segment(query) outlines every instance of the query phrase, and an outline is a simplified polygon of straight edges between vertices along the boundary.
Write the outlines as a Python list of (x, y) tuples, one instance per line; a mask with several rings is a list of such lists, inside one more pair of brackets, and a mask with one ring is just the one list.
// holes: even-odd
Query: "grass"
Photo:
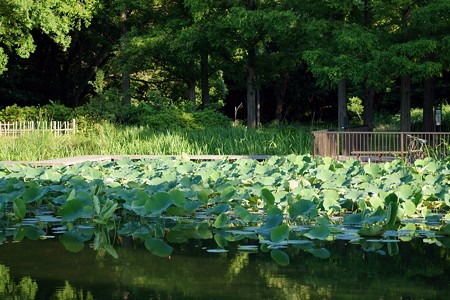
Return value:
[(163, 132), (144, 127), (116, 126), (106, 123), (104, 124), (95, 124), (88, 129), (71, 136), (54, 136), (49, 133), (38, 132), (17, 137), (0, 137), (0, 161), (29, 161), (50, 159), (82, 155), (123, 154), (137, 155), (141, 154), (172, 155), (188, 154), (193, 155), (207, 154), (230, 155), (272, 155), (303, 154), (312, 153), (312, 135), (310, 126), (280, 125), (251, 130), (241, 126), (226, 128), (214, 128), (199, 130), (168, 130)]

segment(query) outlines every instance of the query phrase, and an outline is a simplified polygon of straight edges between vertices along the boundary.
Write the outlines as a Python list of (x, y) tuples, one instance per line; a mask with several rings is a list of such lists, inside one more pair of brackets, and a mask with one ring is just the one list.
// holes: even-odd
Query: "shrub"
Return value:
[(206, 109), (204, 110), (200, 110), (193, 113), (197, 129), (198, 128), (204, 128), (225, 127), (231, 127), (231, 120), (223, 114), (217, 111), (210, 109)]
[(19, 121), (17, 122), (25, 121), (40, 120), (42, 116), (42, 111), (38, 108), (33, 106), (21, 107), (17, 106), (17, 104), (7, 107), (0, 111), (0, 121), (5, 122), (12, 122)]
[(74, 110), (63, 105), (52, 101), (50, 101), (50, 104), (44, 105), (42, 108), (43, 113), (44, 117), (45, 120), (60, 121), (69, 121), (73, 119), (75, 115)]

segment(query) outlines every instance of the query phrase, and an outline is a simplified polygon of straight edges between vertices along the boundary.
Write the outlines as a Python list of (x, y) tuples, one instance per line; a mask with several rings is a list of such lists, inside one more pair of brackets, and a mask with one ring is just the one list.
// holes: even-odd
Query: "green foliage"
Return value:
[(356, 97), (350, 97), (348, 100), (347, 105), (347, 109), (349, 113), (349, 114), (352, 118), (352, 123), (357, 125), (361, 125), (363, 122), (362, 113), (363, 115), (364, 108), (362, 104), (362, 100), (358, 97), (354, 96)]
[(14, 53), (23, 58), (28, 58), (36, 47), (32, 33), (33, 30), (38, 30), (47, 35), (54, 41), (65, 49), (67, 49), (71, 41), (70, 32), (74, 30), (80, 30), (82, 25), (88, 25), (92, 15), (96, 0), (89, 0), (81, 2), (75, 0), (33, 1), (9, 0), (0, 2), (0, 11), (2, 27), (0, 30), (0, 74), (6, 70), (6, 65), (9, 55)]
[(134, 125), (145, 126), (157, 130), (182, 129), (201, 129), (221, 127), (231, 127), (231, 121), (220, 112), (210, 109), (200, 110), (193, 112), (187, 112), (175, 107), (162, 108), (156, 107), (146, 103), (140, 103), (137, 105), (132, 107), (128, 110), (124, 119), (125, 123)]
[(52, 102), (41, 107), (37, 107), (31, 106), (20, 107), (16, 104), (8, 106), (0, 111), (0, 121), (5, 122), (10, 122), (41, 121), (69, 121), (73, 119), (74, 115), (74, 110), (58, 103), (50, 101)]
[[(411, 125), (412, 131), (421, 131), (422, 129), (423, 115), (423, 110), (420, 108), (413, 108), (411, 111)], [(446, 132), (450, 131), (450, 105), (446, 103), (446, 104), (442, 105), (441, 126), (441, 131)]]
[[(324, 246), (326, 240), (350, 240), (367, 251), (380, 250), (366, 248), (368, 242), (399, 242), (416, 234), (420, 238), (445, 238), (449, 233), (447, 220), (450, 209), (450, 200), (448, 182), (446, 175), (450, 174), (450, 166), (447, 162), (430, 159), (420, 160), (411, 165), (396, 161), (383, 164), (363, 164), (354, 160), (341, 162), (319, 157), (289, 155), (272, 157), (264, 161), (250, 159), (206, 161), (192, 161), (168, 158), (133, 160), (126, 158), (115, 162), (83, 163), (67, 167), (34, 167), (25, 165), (5, 166), (0, 167), (1, 181), (0, 194), (4, 207), (5, 220), (11, 229), (5, 233), (6, 237), (19, 241), (25, 239), (37, 240), (46, 234), (43, 230), (57, 220), (60, 232), (58, 238), (67, 250), (79, 253), (91, 239), (94, 250), (104, 251), (117, 258), (118, 254), (111, 243), (114, 232), (140, 240), (144, 247), (156, 256), (168, 257), (176, 250), (169, 244), (186, 242), (192, 239), (211, 240), (221, 248), (226, 248), (237, 242), (239, 251), (256, 251), (259, 247), (270, 255), (275, 262), (281, 265), (289, 264), (289, 252), (280, 249), (291, 248), (308, 253), (320, 258), (328, 258), (331, 254)], [(23, 187), (28, 184), (39, 190), (31, 194)], [(51, 210), (43, 216), (36, 207), (47, 207)], [(399, 251), (387, 244), (389, 254), (394, 255)], [(248, 245), (248, 241), (261, 245)], [(19, 223), (26, 218), (26, 224)]]

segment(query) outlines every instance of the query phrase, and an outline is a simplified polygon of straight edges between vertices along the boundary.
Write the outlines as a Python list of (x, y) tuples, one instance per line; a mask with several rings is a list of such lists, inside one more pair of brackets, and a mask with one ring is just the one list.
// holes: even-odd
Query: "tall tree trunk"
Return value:
[[(247, 48), (248, 53), (247, 66), (247, 84), (246, 82), (247, 88), (247, 126), (250, 128), (256, 128), (256, 99), (255, 76), (255, 65), (256, 53), (254, 45), (250, 45), (248, 49)], [(256, 10), (256, 0), (247, 0), (247, 9), (251, 11)]]
[(374, 102), (374, 89), (370, 87), (367, 87), (365, 93), (364, 101), (363, 106), (364, 104), (364, 124), (368, 125), (369, 130), (373, 130), (374, 110), (374, 106), (373, 108)]
[(434, 99), (434, 80), (433, 78), (429, 78), (424, 80), (424, 85), (423, 118), (423, 124), (422, 128), (424, 132), (430, 132), (434, 131), (433, 109)]
[(254, 48), (250, 48), (248, 51), (247, 74), (247, 126), (250, 128), (256, 128), (256, 100), (255, 77), (255, 67), (254, 63), (256, 54)]
[(401, 78), (401, 95), (400, 118), (400, 130), (403, 132), (407, 132), (411, 130), (411, 116), (410, 112), (411, 108), (411, 87), (410, 76), (408, 75), (403, 75)]
[(284, 102), (289, 80), (289, 74), (285, 73), (282, 77), (278, 79), (275, 88), (276, 105), (275, 112), (275, 119), (279, 121), (282, 121), (282, 117)]
[(340, 129), (348, 126), (347, 104), (347, 95), (346, 80), (342, 79), (339, 84), (338, 89), (338, 128)]
[(202, 105), (203, 107), (207, 106), (210, 102), (209, 91), (209, 74), (208, 53), (205, 51), (201, 51), (200, 55), (200, 59), (201, 85)]
[[(122, 94), (122, 103), (127, 106), (131, 106), (130, 82), (130, 74), (129, 69), (127, 65), (126, 59), (122, 52), (122, 80), (121, 84)], [(126, 6), (124, 4), (121, 10), (121, 26), (122, 30), (121, 41), (121, 47), (123, 51), (129, 46), (127, 34), (128, 33), (127, 18)]]
[(195, 92), (196, 84), (195, 65), (195, 61), (193, 60), (189, 62), (188, 69), (188, 94), (189, 100), (192, 105), (192, 110), (195, 111), (196, 109), (196, 90)]

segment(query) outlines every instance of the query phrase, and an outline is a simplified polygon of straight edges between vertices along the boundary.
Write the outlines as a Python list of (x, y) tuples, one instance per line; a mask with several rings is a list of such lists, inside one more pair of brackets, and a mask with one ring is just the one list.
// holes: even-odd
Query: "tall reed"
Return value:
[(75, 135), (59, 136), (54, 136), (50, 133), (32, 133), (17, 137), (0, 137), (0, 161), (24, 161), (41, 160), (82, 155), (123, 154), (137, 155), (141, 154), (170, 155), (189, 154), (193, 155), (208, 154), (231, 155), (265, 155), (305, 154), (312, 152), (312, 135), (309, 127), (295, 126), (280, 126), (263, 128), (251, 130), (244, 127), (213, 128), (198, 130), (177, 130), (155, 131), (150, 128), (144, 127), (117, 126), (105, 123), (101, 125), (97, 124), (89, 129)]

